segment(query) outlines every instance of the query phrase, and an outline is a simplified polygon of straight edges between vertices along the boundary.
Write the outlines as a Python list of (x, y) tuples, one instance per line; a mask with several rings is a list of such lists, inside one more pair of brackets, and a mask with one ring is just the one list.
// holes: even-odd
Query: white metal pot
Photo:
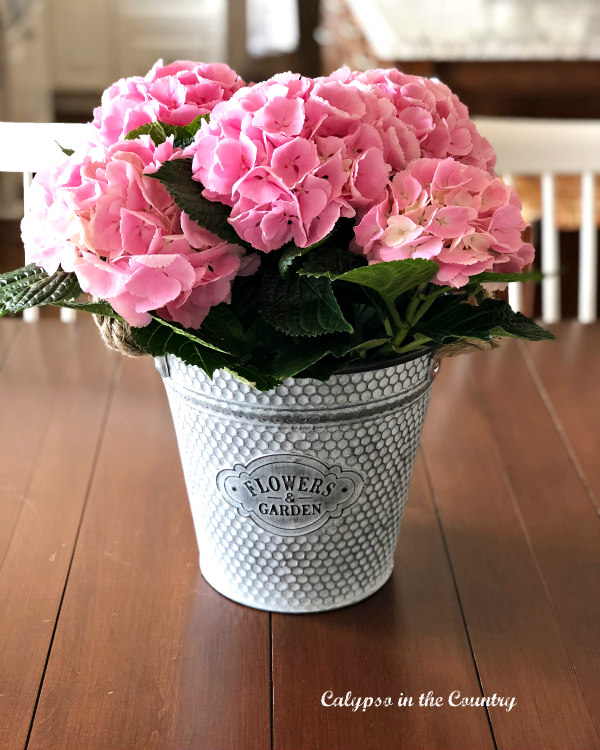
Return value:
[(222, 594), (245, 605), (276, 612), (303, 613), (329, 610), (358, 602), (378, 590), (390, 577), (400, 524), (430, 393), (433, 354), (421, 352), (387, 366), (349, 368), (324, 382), (311, 379), (290, 379), (267, 393), (258, 391), (224, 371), (216, 371), (212, 380), (200, 369), (187, 365), (173, 355), (155, 360), (165, 384), (173, 416), (200, 550), (200, 567), (206, 581)]

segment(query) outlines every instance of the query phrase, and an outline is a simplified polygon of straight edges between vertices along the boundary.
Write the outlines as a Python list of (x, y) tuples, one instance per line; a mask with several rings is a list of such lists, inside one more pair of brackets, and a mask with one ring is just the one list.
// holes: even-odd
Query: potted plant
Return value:
[(146, 76), (120, 80), (106, 91), (90, 125), (89, 147), (82, 153), (66, 152), (60, 168), (36, 176), (22, 230), (28, 266), (0, 277), (0, 314), (13, 314), (29, 306), (51, 304), (92, 311), (108, 344), (127, 353), (155, 356), (171, 405), (199, 542), (202, 573), (215, 588), (236, 601), (273, 611), (306, 612), (335, 608), (360, 600), (382, 586), (392, 572), (393, 554), (436, 363), (442, 355), (488, 346), (498, 337), (551, 338), (551, 334), (488, 293), (524, 276), (535, 250), (521, 238), (525, 227), (517, 194), (494, 173), (495, 154), (469, 118), (467, 109), (443, 83), (386, 69), (356, 73), (343, 69), (316, 80), (289, 73), (247, 87), (228, 66), (180, 62), (165, 67), (159, 62)]

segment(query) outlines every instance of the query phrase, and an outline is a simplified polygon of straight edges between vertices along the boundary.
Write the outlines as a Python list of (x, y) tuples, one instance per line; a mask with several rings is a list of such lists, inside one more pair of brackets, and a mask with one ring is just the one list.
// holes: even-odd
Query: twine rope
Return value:
[(130, 357), (144, 356), (145, 352), (141, 351), (135, 344), (132, 338), (129, 324), (124, 321), (106, 316), (93, 314), (93, 318), (100, 332), (101, 337), (107, 348), (113, 350)]

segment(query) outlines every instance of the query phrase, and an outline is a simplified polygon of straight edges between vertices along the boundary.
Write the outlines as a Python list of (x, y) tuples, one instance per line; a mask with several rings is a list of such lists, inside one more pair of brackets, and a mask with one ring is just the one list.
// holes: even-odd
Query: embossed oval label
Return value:
[(286, 536), (298, 535), (314, 531), (324, 526), (329, 519), (340, 517), (344, 511), (358, 500), (364, 485), (363, 479), (357, 472), (337, 466), (329, 466), (318, 459), (292, 454), (279, 454), (257, 458), (245, 465), (237, 464), (230, 470), (223, 470), (217, 476), (217, 486), (224, 497), (243, 516), (248, 517), (264, 530)]

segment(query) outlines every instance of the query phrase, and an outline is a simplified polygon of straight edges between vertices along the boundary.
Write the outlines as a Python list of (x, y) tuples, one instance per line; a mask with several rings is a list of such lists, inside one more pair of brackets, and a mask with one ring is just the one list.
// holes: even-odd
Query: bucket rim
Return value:
[(364, 360), (350, 363), (333, 374), (349, 374), (365, 372), (382, 369), (405, 363), (422, 357), (428, 355), (433, 355), (436, 349), (434, 346), (420, 348), (416, 350), (399, 354), (382, 357), (370, 360)]

